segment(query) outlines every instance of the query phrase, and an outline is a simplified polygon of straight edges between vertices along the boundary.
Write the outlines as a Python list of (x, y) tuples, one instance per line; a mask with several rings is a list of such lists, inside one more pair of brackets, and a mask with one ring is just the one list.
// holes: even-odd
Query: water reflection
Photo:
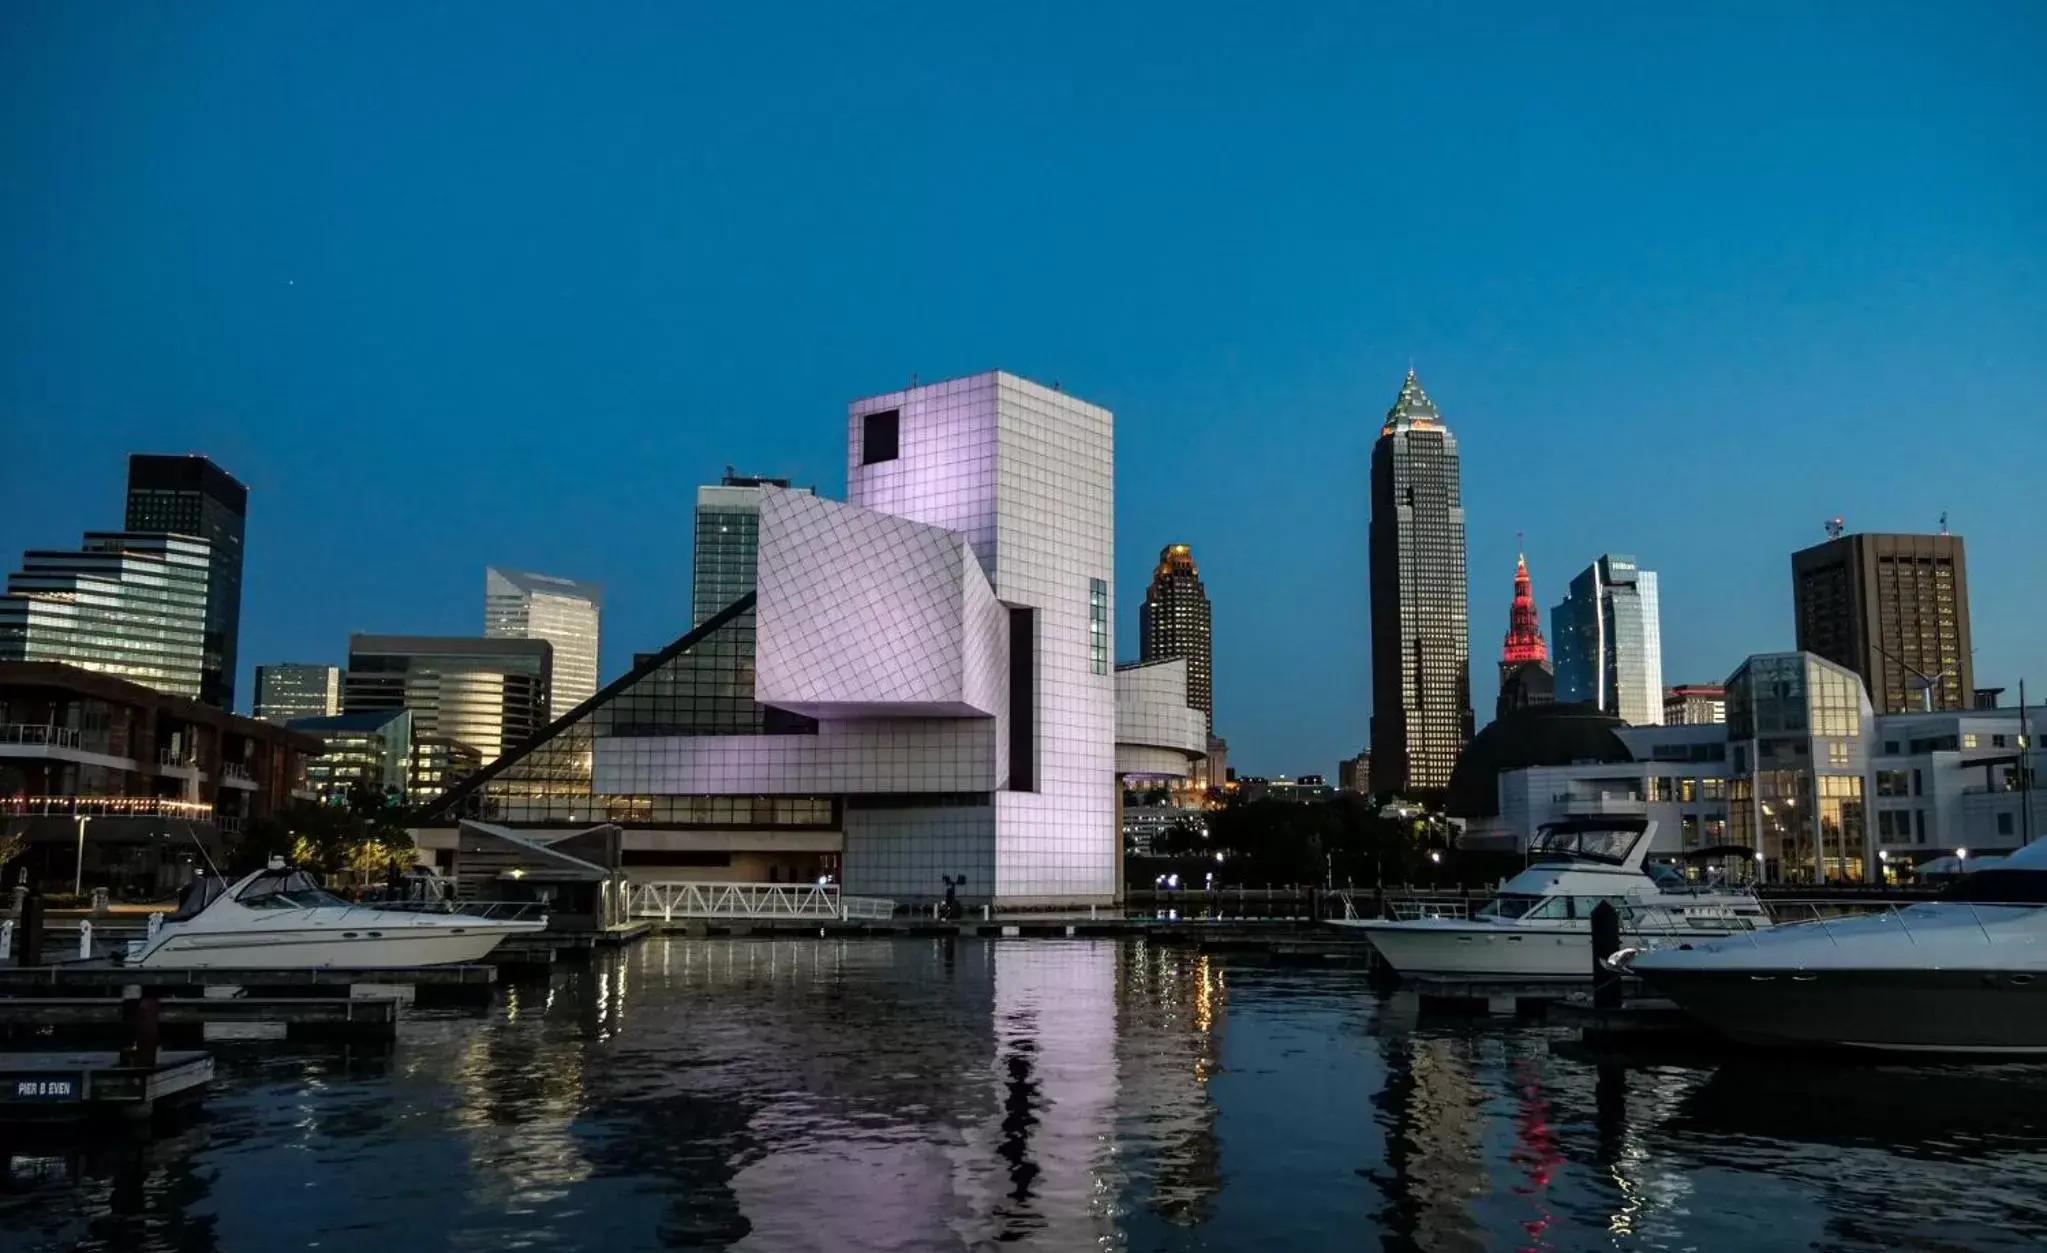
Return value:
[(1781, 1063), (1631, 1070), (1553, 1056), (1556, 1034), (1511, 1024), (1436, 1024), (1395, 1013), (1350, 972), (1278, 970), (1143, 942), (666, 940), (503, 990), (489, 1011), (419, 1011), (390, 1054), (230, 1053), (211, 1108), (187, 1131), (151, 1142), (0, 1143), (0, 1250), (261, 1250), (289, 1245), (402, 1253), (416, 1249), (790, 1250), (1355, 1248), (1450, 1249), (2036, 1247), (2047, 1237), (2047, 1069), (1814, 1066)]

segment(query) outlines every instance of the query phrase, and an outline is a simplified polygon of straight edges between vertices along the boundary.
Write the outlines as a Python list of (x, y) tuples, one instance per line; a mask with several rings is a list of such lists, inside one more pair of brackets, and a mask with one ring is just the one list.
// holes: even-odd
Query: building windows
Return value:
[(1966, 733), (1961, 736), (1961, 747), (1964, 749), (1974, 749), (1978, 747), (1978, 738), (1976, 734), (1972, 733)]
[(1828, 764), (1833, 767), (1847, 767), (1850, 763), (1850, 747), (1845, 743), (1834, 741), (1827, 744), (1827, 756)]
[(1091, 579), (1089, 584), (1090, 612), (1089, 625), (1092, 668), (1094, 675), (1106, 675), (1109, 671), (1108, 600), (1108, 590), (1106, 582), (1101, 579)]
[(862, 465), (868, 465), (895, 460), (899, 454), (899, 410), (891, 409), (864, 415), (862, 435)]
[(1996, 824), (1997, 834), (2001, 836), (2011, 836), (2014, 832), (2013, 815), (2008, 812), (1996, 814)]
[(1903, 770), (1880, 770), (1875, 773), (1876, 795), (1890, 797), (1904, 796), (1909, 794), (1907, 772)]

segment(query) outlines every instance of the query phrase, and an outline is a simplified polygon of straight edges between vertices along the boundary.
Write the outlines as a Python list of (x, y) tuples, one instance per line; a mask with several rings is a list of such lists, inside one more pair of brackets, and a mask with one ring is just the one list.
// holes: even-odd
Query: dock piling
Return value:
[(19, 965), (23, 967), (35, 967), (42, 965), (42, 951), (44, 932), (43, 901), (40, 893), (31, 887), (22, 900), (21, 913), (22, 949)]
[(1621, 1007), (1623, 999), (1623, 977), (1606, 964), (1620, 947), (1619, 913), (1611, 902), (1603, 901), (1592, 910), (1591, 919), (1593, 966), (1593, 1005), (1598, 1010), (1615, 1010)]

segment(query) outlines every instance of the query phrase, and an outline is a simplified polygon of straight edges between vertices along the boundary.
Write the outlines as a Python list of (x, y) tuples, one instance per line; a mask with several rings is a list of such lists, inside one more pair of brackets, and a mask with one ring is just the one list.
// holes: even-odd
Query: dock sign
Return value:
[(16, 1101), (71, 1101), (79, 1099), (79, 1080), (72, 1076), (40, 1076), (36, 1077), (17, 1077), (12, 1080), (12, 1099)]

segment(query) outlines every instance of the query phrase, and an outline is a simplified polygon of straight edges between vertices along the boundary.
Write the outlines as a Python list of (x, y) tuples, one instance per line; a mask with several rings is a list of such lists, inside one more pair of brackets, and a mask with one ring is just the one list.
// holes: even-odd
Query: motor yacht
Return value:
[(308, 873), (275, 862), (229, 885), (220, 876), (203, 876), (189, 885), (179, 907), (147, 938), (129, 945), (127, 965), (148, 968), (303, 969), (307, 968), (394, 969), (480, 961), (509, 936), (545, 929), (546, 919), (499, 919), (463, 913), (364, 907), (328, 894)]
[(1615, 966), (1639, 975), (1655, 990), (1731, 1039), (1767, 1045), (1840, 1047), (1880, 1051), (2047, 1055), (2047, 841), (2035, 841), (1993, 868), (1963, 875), (1935, 901), (1885, 906), (1858, 915), (1789, 922), (1765, 933), (1616, 955)]
[(1771, 918), (1752, 894), (1716, 888), (1695, 889), (1667, 866), (1644, 867), (1657, 827), (1652, 819), (1625, 816), (1566, 820), (1544, 825), (1530, 844), (1528, 868), (1505, 882), (1497, 896), (1470, 915), (1333, 921), (1365, 931), (1382, 958), (1401, 976), (1432, 975), (1511, 980), (1590, 979), (1592, 973), (1591, 914), (1600, 902), (1610, 903), (1620, 912), (1623, 943), (1640, 949), (1768, 927)]

